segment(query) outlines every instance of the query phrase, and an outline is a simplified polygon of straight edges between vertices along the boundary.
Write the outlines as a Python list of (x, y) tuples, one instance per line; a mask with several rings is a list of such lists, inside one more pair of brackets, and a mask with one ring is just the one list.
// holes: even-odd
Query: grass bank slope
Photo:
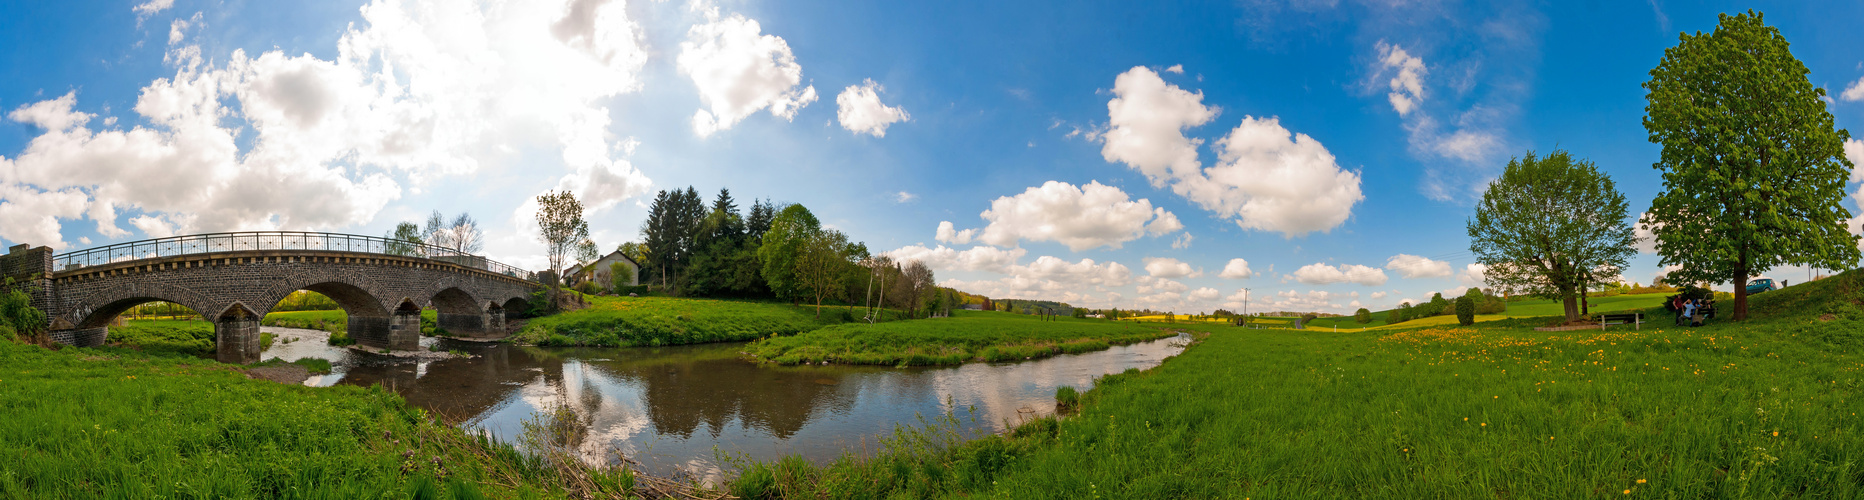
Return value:
[(674, 345), (749, 340), (776, 335), (792, 335), (852, 319), (845, 317), (843, 308), (824, 308), (821, 320), (815, 319), (815, 308), (778, 303), (659, 297), (613, 297), (589, 296), (587, 308), (529, 320), (524, 329), (511, 338), (515, 342), (547, 346), (591, 346), (610, 347)]
[(886, 365), (941, 365), (960, 364), (970, 361), (1007, 361), (1105, 349), (1111, 345), (1133, 343), (1176, 335), (1157, 325), (1143, 325), (1127, 322), (1056, 317), (1045, 321), (1039, 317), (1000, 312), (956, 311), (952, 317), (871, 324), (855, 323), (832, 326), (799, 335), (758, 340), (745, 348), (748, 354), (761, 360), (783, 364), (823, 362)]
[(1510, 319), (1464, 327), (1437, 326), (1342, 333), (1204, 327), (1209, 337), (1153, 370), (1106, 377), (1082, 396), (1081, 414), (1059, 420), (1040, 420), (1006, 435), (945, 446), (918, 446), (924, 439), (895, 439), (898, 446), (868, 459), (847, 458), (823, 468), (783, 461), (754, 465), (734, 485), (739, 493), (800, 492), (779, 497), (884, 498), (889, 495), (1007, 498), (1703, 498), (1864, 498), (1864, 405), (1857, 400), (1864, 387), (1864, 279), (1855, 273), (1754, 297), (1755, 320), (1693, 328), (1659, 327), (1542, 333), (1531, 330), (1553, 318)]
[(122, 349), (68, 349), (52, 351), (35, 346), (0, 341), (0, 457), (0, 498), (551, 498), (561, 496), (548, 469), (506, 447), (490, 444), (433, 421), (390, 392), (352, 387), (310, 388), (248, 379), (228, 365), (180, 357), (153, 357)]

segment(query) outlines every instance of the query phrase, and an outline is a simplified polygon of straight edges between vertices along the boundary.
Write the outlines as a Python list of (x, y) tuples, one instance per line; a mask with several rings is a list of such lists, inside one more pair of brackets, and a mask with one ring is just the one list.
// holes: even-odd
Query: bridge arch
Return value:
[(75, 329), (86, 329), (103, 328), (119, 315), (138, 305), (159, 301), (173, 302), (188, 308), (208, 318), (226, 308), (226, 304), (217, 304), (204, 295), (182, 286), (160, 283), (131, 283), (118, 284), (93, 293), (69, 306), (64, 319), (70, 322)]
[(317, 270), (298, 273), (279, 281), (266, 292), (262, 301), (266, 311), (260, 311), (261, 316), (296, 290), (309, 290), (327, 296), (335, 302), (350, 316), (357, 316), (385, 318), (389, 316), (392, 305), (385, 300), (387, 289), (367, 276), (323, 270)]

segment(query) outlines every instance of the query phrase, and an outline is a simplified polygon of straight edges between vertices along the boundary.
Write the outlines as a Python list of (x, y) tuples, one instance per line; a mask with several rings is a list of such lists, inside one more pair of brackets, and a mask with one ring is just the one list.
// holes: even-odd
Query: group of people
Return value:
[(1704, 317), (1712, 306), (1711, 301), (1705, 298), (1685, 299), (1678, 297), (1672, 305), (1679, 313), (1677, 321), (1680, 327), (1686, 319), (1690, 327), (1702, 326)]

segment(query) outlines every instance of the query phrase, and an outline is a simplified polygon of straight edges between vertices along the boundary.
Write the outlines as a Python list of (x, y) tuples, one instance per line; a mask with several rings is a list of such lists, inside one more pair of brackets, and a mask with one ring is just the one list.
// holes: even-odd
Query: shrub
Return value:
[(1404, 320), (1400, 309), (1394, 308), (1388, 312), (1386, 320), (1388, 324), (1395, 324), (1400, 323)]
[(1062, 386), (1057, 389), (1056, 398), (1056, 409), (1057, 413), (1067, 414), (1072, 412), (1079, 408), (1079, 394), (1076, 389), (1070, 386)]
[(1373, 319), (1371, 312), (1365, 308), (1360, 308), (1354, 313), (1355, 323), (1364, 324), (1371, 322)]
[(1456, 300), (1455, 307), (1455, 313), (1459, 324), (1463, 326), (1468, 326), (1474, 324), (1475, 308), (1475, 299), (1468, 293)]

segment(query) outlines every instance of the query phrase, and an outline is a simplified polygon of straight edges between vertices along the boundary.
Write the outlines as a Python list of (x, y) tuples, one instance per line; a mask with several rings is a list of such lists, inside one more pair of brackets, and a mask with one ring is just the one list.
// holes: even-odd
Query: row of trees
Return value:
[[(1667, 50), (1644, 87), (1649, 102), (1643, 123), (1651, 141), (1663, 147), (1654, 168), (1661, 172), (1665, 185), (1638, 224), (1653, 233), (1662, 265), (1681, 267), (1667, 275), (1666, 284), (1732, 283), (1734, 321), (1746, 320), (1748, 312), (1746, 285), (1750, 278), (1782, 264), (1847, 270), (1860, 259), (1858, 237), (1847, 230), (1850, 213), (1842, 206), (1853, 165), (1842, 151), (1849, 132), (1837, 128), (1825, 105), (1826, 91), (1808, 81), (1806, 66), (1791, 54), (1786, 39), (1759, 14), (1752, 12), (1723, 16), (1713, 33), (1682, 34), (1677, 45)], [(1564, 302), (1567, 320), (1576, 322), (1585, 311), (1584, 292), (1619, 278), (1638, 241), (1629, 219), (1628, 205), (1611, 180), (1591, 163), (1559, 150), (1542, 158), (1531, 153), (1510, 162), (1500, 178), (1489, 187), (1467, 228), (1472, 251), (1487, 268), (1488, 283)]]
[[(810, 210), (797, 204), (779, 206), (764, 200), (755, 200), (746, 215), (728, 189), (721, 189), (708, 205), (693, 188), (658, 191), (640, 231), (642, 241), (624, 243), (616, 249), (641, 264), (643, 282), (655, 283), (662, 292), (677, 296), (773, 299), (815, 303), (819, 318), (823, 305), (839, 302), (849, 307), (863, 306), (865, 318), (879, 322), (882, 309), (892, 307), (912, 316), (947, 314), (962, 304), (964, 295), (954, 290), (937, 287), (933, 271), (921, 262), (896, 262), (884, 255), (874, 255), (864, 243), (854, 242), (842, 231), (824, 227)], [(583, 263), (597, 260), (579, 205), (569, 193), (552, 193), (540, 198), (539, 225), (552, 256), (551, 269), (563, 269), (563, 257), (574, 253)]]

